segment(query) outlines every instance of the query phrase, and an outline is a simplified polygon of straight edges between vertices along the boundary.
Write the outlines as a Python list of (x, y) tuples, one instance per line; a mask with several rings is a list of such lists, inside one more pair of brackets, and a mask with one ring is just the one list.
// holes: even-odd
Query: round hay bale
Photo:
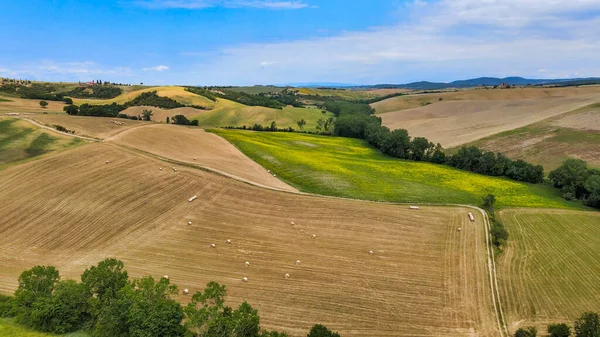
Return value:
[(291, 224), (293, 226), (296, 224), (292, 221)]
[(462, 228), (458, 228), (459, 233), (461, 230), (462, 232)]
[(168, 279), (169, 279), (168, 275), (164, 275), (163, 278)]
[(317, 234), (313, 234), (312, 237), (314, 239), (316, 239), (317, 236), (315, 235)]
[(301, 261), (300, 260), (296, 260), (296, 265), (300, 265)]
[(247, 277), (243, 277), (242, 280), (244, 282), (248, 282), (248, 278)]
[(193, 160), (196, 160), (196, 157), (194, 157)]
[(268, 170), (266, 171), (269, 173), (272, 171)]
[(107, 159), (105, 163), (108, 164), (109, 162)]
[(188, 221), (188, 225), (192, 225), (192, 222), (190, 221)]
[(273, 174), (273, 177), (276, 177), (276, 174)]
[(371, 250), (369, 250), (369, 254), (372, 255), (374, 252)]
[(183, 290), (183, 293), (187, 295), (189, 292), (189, 291), (187, 288)]
[(284, 276), (285, 279), (289, 279), (290, 276), (287, 272)]
[(214, 243), (212, 244), (211, 245), (212, 248), (216, 248), (216, 246)]
[(227, 239), (226, 242), (227, 244), (231, 244), (231, 240), (229, 239)]
[(162, 171), (163, 170), (162, 167), (158, 169)]
[(304, 233), (304, 230), (302, 229), (299, 230), (301, 231), (299, 232)]
[(247, 261), (245, 263), (246, 268), (247, 267), (251, 264)]

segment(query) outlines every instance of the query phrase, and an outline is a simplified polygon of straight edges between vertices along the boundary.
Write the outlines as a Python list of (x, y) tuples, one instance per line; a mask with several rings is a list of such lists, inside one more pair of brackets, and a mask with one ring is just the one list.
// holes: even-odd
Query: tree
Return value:
[(483, 203), (482, 207), (487, 210), (493, 213), (496, 200), (495, 196), (492, 194), (487, 194), (483, 199)]
[(64, 99), (63, 97), (63, 102), (66, 104), (73, 104), (73, 100), (71, 98), (67, 97), (65, 97)]
[(315, 128), (318, 130), (322, 130), (324, 126), (325, 122), (326, 121), (322, 118), (319, 118), (318, 122), (317, 120), (317, 126)]
[(42, 108), (46, 108), (48, 104), (48, 102), (43, 100), (39, 102), (39, 104)]
[(252, 308), (247, 302), (243, 302), (231, 315), (233, 330), (233, 336), (238, 337), (255, 337), (259, 335), (260, 329), (260, 321), (257, 310)]
[(575, 337), (600, 337), (600, 318), (598, 313), (592, 312), (585, 312), (580, 318), (576, 320), (574, 325)]
[(394, 157), (406, 159), (409, 157), (409, 153), (411, 145), (410, 137), (407, 130), (403, 129), (397, 129), (390, 132), (385, 138), (382, 143), (381, 150), (383, 152)]
[(430, 159), (431, 162), (439, 164), (442, 164), (446, 162), (446, 156), (440, 143), (437, 143), (434, 149), (434, 151)]
[(597, 208), (600, 208), (600, 174), (593, 174), (588, 178), (584, 184), (584, 187), (587, 192), (587, 198), (583, 201), (586, 205)]
[(589, 176), (589, 171), (585, 161), (576, 159), (568, 159), (558, 168), (550, 172), (548, 177), (555, 187), (561, 188), (564, 197), (568, 199), (579, 199), (583, 195), (585, 191), (583, 186)]
[(315, 324), (311, 329), (307, 337), (341, 337), (338, 333), (330, 331), (328, 328), (323, 325), (319, 324)]
[(28, 270), (24, 271), (20, 276), (18, 280), (19, 285), (15, 293), (15, 304), (17, 307), (17, 319), (21, 324), (30, 325), (32, 320), (32, 311), (35, 304), (51, 296), (60, 278), (59, 273), (53, 266), (36, 266)]
[(410, 146), (411, 154), (411, 159), (415, 160), (416, 161), (421, 161), (425, 159), (426, 159), (426, 153), (430, 147), (430, 143), (432, 146), (433, 144), (429, 142), (426, 138), (420, 137), (415, 137), (412, 141)]
[(66, 105), (68, 106), (64, 106), (63, 109), (67, 114), (72, 115), (78, 115), (79, 113), (79, 106), (75, 105)]
[(128, 284), (128, 274), (124, 267), (124, 263), (111, 257), (104, 260), (84, 271), (81, 277), (82, 282), (100, 302), (105, 302), (116, 297), (118, 292)]
[(277, 131), (277, 126), (275, 121), (272, 121), (269, 129), (271, 130), (269, 131)]
[(302, 119), (298, 121), (297, 124), (301, 131), (302, 129), (303, 131), (305, 124), (306, 126), (306, 120)]
[(168, 115), (166, 118), (166, 123), (169, 124), (170, 122), (170, 118)]
[(152, 116), (153, 114), (152, 110), (147, 109), (143, 109), (142, 114), (142, 116), (143, 120), (147, 121), (151, 121)]
[(175, 115), (172, 119), (173, 124), (185, 125), (189, 125), (190, 123), (189, 119), (183, 115)]
[(564, 323), (559, 323), (557, 324), (552, 324), (548, 325), (547, 330), (548, 334), (549, 332), (549, 337), (569, 337), (571, 334), (571, 327)]
[(187, 318), (186, 327), (192, 331), (197, 336), (203, 336), (216, 331), (222, 330), (222, 317), (227, 310), (224, 305), (224, 298), (226, 294), (226, 287), (215, 282), (209, 282), (203, 292), (197, 292), (193, 295), (191, 300), (184, 310)]
[(537, 328), (532, 326), (525, 329), (523, 328), (521, 328), (516, 331), (514, 336), (517, 337), (536, 337), (537, 335)]

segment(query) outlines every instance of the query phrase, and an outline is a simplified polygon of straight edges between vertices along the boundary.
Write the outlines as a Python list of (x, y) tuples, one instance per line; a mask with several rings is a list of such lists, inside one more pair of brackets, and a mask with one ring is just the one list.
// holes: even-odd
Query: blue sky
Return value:
[(600, 0), (388, 0), (352, 1), (348, 0), (37, 0), (33, 1), (2, 1), (0, 15), (0, 76), (42, 80), (69, 81), (100, 79), (118, 82), (156, 84), (223, 85), (277, 84), (305, 82), (334, 82), (359, 84), (398, 83), (422, 80), (445, 81), (483, 76), (519, 76), (542, 78), (600, 76)]

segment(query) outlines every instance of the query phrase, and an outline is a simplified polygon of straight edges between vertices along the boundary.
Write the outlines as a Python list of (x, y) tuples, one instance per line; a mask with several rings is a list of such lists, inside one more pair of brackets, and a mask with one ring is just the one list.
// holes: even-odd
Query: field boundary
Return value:
[(85, 140), (97, 142), (101, 141), (101, 140), (94, 138), (83, 136), (73, 134), (57, 130), (56, 129), (38, 122), (34, 120), (24, 117), (22, 117), (14, 116), (13, 118), (24, 120), (32, 124), (41, 128), (49, 130), (62, 135), (69, 136), (76, 138), (84, 139)]
[(414, 204), (434, 206), (463, 207), (472, 209), (481, 213), (485, 228), (486, 249), (487, 253), (489, 279), (495, 316), (498, 326), (498, 332), (501, 337), (508, 336), (508, 332), (501, 303), (497, 278), (495, 261), (490, 239), (490, 227), (489, 218), (486, 212), (479, 207), (473, 205), (461, 204), (437, 203), (421, 203), (417, 202), (409, 203), (403, 203), (357, 199), (344, 197), (329, 196), (297, 191), (291, 191), (279, 189), (278, 188), (264, 185), (218, 170), (202, 165), (182, 162), (172, 159), (120, 144), (111, 144), (111, 145), (148, 156), (177, 165), (195, 169), (199, 169), (257, 187), (285, 193), (308, 196), (313, 197), (356, 201), (380, 204), (397, 205), (409, 205)]

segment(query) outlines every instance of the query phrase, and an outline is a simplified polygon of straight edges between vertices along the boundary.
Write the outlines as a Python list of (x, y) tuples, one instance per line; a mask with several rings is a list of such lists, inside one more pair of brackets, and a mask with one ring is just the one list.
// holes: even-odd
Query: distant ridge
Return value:
[(381, 84), (365, 86), (360, 86), (360, 88), (393, 88), (417, 90), (435, 90), (453, 88), (464, 88), (480, 86), (494, 86), (504, 84), (520, 86), (533, 85), (549, 85), (553, 84), (558, 85), (575, 85), (596, 84), (600, 84), (600, 78), (596, 77), (584, 78), (560, 79), (529, 79), (521, 77), (508, 77), (504, 78), (484, 77), (464, 80), (459, 80), (447, 83), (439, 82), (430, 82), (426, 81), (414, 82), (406, 84)]

